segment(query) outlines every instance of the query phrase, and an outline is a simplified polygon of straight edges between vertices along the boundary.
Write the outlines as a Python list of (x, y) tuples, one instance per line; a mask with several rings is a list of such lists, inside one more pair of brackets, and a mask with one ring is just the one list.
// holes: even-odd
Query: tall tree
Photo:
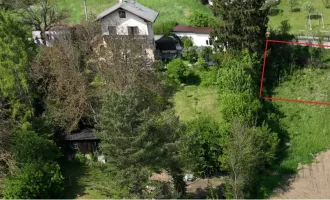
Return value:
[(226, 183), (226, 197), (229, 198), (241, 199), (250, 197), (250, 192), (255, 185), (258, 173), (264, 169), (265, 165), (270, 164), (274, 161), (277, 147), (278, 145), (278, 139), (276, 134), (270, 132), (266, 126), (258, 127), (250, 127), (247, 123), (240, 121), (233, 121), (226, 139), (223, 140), (223, 155), (219, 156), (222, 163), (222, 169), (229, 172)]
[(32, 6), (29, 4), (23, 4), (22, 6), (24, 11), (22, 14), (22, 19), (23, 23), (33, 26), (35, 30), (40, 31), (40, 36), (42, 41), (45, 46), (46, 44), (46, 31), (48, 31), (55, 25), (68, 17), (68, 14), (66, 10), (61, 10), (57, 9), (53, 0), (36, 0), (35, 4)]
[[(151, 174), (150, 169), (167, 169), (172, 175), (176, 184), (183, 180), (182, 173), (180, 177), (180, 166), (177, 157), (177, 143), (179, 136), (180, 128), (178, 118), (175, 117), (173, 112), (169, 111), (164, 112), (156, 111), (151, 107), (158, 107), (148, 103), (149, 101), (144, 101), (145, 96), (141, 97), (138, 91), (131, 90), (119, 93), (115, 92), (110, 92), (105, 99), (99, 117), (97, 129), (97, 135), (101, 138), (100, 149), (104, 154), (107, 162), (117, 173), (121, 177), (118, 177), (118, 184), (125, 190), (129, 192), (120, 198), (127, 197), (143, 198), (143, 194), (148, 178)], [(184, 192), (178, 183), (176, 187), (180, 192)], [(155, 99), (153, 104), (158, 104)]]
[(97, 24), (93, 24), (89, 22), (80, 25), (72, 29), (71, 34), (68, 35), (67, 39), (63, 38), (58, 38), (51, 47), (42, 47), (38, 55), (34, 61), (30, 72), (30, 76), (37, 90), (43, 98), (42, 100), (41, 111), (49, 117), (53, 125), (63, 128), (69, 132), (77, 127), (79, 123), (90, 125), (94, 123), (93, 117), (96, 112), (94, 106), (94, 96), (90, 82), (92, 82), (91, 76), (95, 75), (88, 67), (87, 61), (89, 61), (91, 52), (91, 42), (100, 29)]
[(256, 52), (262, 52), (268, 20), (268, 10), (263, 7), (265, 0), (214, 0), (213, 3), (212, 10), (215, 16), (218, 17), (221, 23), (215, 27), (212, 33), (212, 37), (214, 38), (215, 42), (214, 44), (219, 47), (229, 49), (239, 50), (247, 48), (251, 51)]
[(35, 53), (35, 47), (34, 43), (28, 40), (29, 36), (21, 23), (11, 18), (7, 12), (0, 10), (0, 94), (9, 104), (11, 115), (13, 119), (26, 121), (29, 116), (31, 116), (33, 111), (32, 107), (30, 87), (28, 81), (28, 75), (29, 65)]

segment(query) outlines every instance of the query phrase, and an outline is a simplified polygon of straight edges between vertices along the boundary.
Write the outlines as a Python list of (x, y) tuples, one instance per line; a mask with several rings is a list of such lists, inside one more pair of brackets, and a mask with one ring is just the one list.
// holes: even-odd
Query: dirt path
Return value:
[(275, 193), (278, 194), (273, 198), (290, 199), (330, 199), (330, 151), (326, 151), (328, 152), (323, 152), (317, 155), (314, 162), (310, 165), (299, 165), (298, 167), (299, 171), (295, 177), (290, 180), (290, 185), (284, 188), (277, 189)]

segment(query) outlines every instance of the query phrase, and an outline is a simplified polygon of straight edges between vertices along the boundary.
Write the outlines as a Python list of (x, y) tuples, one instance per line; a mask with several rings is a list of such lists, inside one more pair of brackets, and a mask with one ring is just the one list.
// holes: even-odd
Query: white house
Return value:
[[(74, 28), (73, 27), (68, 25), (57, 25), (53, 27), (48, 31), (45, 31), (46, 41), (46, 46), (51, 46), (53, 42), (54, 42), (56, 38), (65, 38), (69, 36), (70, 34), (70, 29)], [(41, 45), (43, 44), (41, 38), (41, 36), (40, 31), (34, 30), (32, 32), (32, 36), (35, 43)]]
[(173, 34), (174, 34), (180, 37), (185, 37), (183, 36), (189, 37), (191, 38), (195, 46), (201, 47), (204, 46), (212, 46), (212, 42), (210, 38), (210, 34), (212, 30), (212, 28), (208, 27), (195, 27), (180, 25), (178, 25), (172, 29)]
[(100, 21), (103, 35), (112, 35), (129, 36), (139, 38), (146, 38), (150, 40), (150, 41), (154, 41), (154, 34), (152, 26), (158, 16), (157, 12), (146, 7), (138, 3), (133, 0), (120, 0), (117, 4), (98, 15), (96, 20)]

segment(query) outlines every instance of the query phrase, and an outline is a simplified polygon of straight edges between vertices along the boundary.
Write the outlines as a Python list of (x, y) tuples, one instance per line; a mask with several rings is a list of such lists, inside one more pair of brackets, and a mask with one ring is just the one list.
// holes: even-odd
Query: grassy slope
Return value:
[[(289, 149), (288, 156), (282, 164), (287, 168), (296, 169), (298, 163), (305, 163), (311, 162), (313, 157), (310, 155), (321, 151), (330, 148), (330, 107), (328, 106), (303, 104), (299, 103), (276, 102), (274, 103), (280, 106), (280, 110), (285, 114), (285, 118), (283, 118), (282, 122), (286, 127), (290, 137), (290, 142), (292, 146)], [(304, 69), (298, 72), (297, 72), (293, 79), (284, 83), (275, 90), (275, 97), (281, 97), (295, 99), (330, 102), (330, 87), (329, 83), (330, 79), (330, 70), (310, 69)]]
[(217, 98), (217, 92), (215, 86), (206, 87), (198, 86), (185, 86), (184, 88), (176, 93), (173, 99), (175, 105), (175, 109), (177, 114), (183, 122), (188, 122), (192, 120), (197, 118), (199, 115), (208, 116), (217, 121), (221, 121), (221, 115), (219, 106)]
[[(285, 129), (290, 139), (288, 142), (288, 150), (282, 153), (280, 165), (276, 167), (274, 172), (263, 178), (260, 197), (267, 197), (272, 194), (274, 189), (279, 186), (286, 184), (287, 175), (296, 172), (299, 163), (306, 164), (311, 163), (315, 154), (325, 150), (330, 149), (330, 106), (315, 105), (276, 101), (272, 102), (279, 107), (279, 111), (284, 115), (280, 122)], [(285, 82), (275, 89), (273, 97), (279, 97), (291, 99), (298, 99), (305, 100), (330, 102), (330, 87), (329, 83), (330, 79), (330, 69), (323, 70), (317, 69), (310, 69), (306, 68), (296, 72), (292, 77), (291, 80)]]
[(269, 23), (272, 28), (276, 28), (280, 26), (280, 22), (284, 20), (289, 20), (289, 22), (292, 27), (291, 32), (294, 33), (299, 33), (299, 30), (305, 30), (305, 32), (303, 33), (309, 34), (318, 30), (330, 31), (330, 9), (326, 9), (324, 5), (321, 0), (301, 0), (302, 4), (299, 6), (301, 9), (304, 2), (312, 2), (315, 7), (315, 11), (322, 12), (323, 14), (324, 19), (325, 29), (322, 28), (322, 22), (321, 25), (317, 25), (318, 21), (319, 20), (312, 20), (312, 25), (313, 29), (311, 32), (309, 29), (309, 24), (306, 28), (305, 26), (306, 22), (307, 12), (303, 10), (299, 12), (290, 12), (290, 7), (288, 3), (288, 0), (282, 0), (282, 1), (278, 7), (281, 11), (278, 15), (274, 16), (271, 16), (270, 19)]
[[(211, 11), (206, 7), (202, 5), (196, 0), (136, 0), (137, 2), (142, 4), (150, 8), (155, 10), (160, 13), (159, 17), (156, 21), (157, 24), (164, 22), (164, 21), (175, 20), (179, 23), (183, 24), (187, 24), (186, 17), (191, 11), (197, 10), (201, 11), (210, 15), (212, 15)], [(69, 21), (72, 23), (79, 23), (84, 17), (84, 0), (57, 0), (58, 4), (60, 8), (70, 9), (71, 17), (70, 15)], [(112, 6), (118, 2), (118, 0), (87, 0), (88, 12), (97, 15), (104, 10)]]

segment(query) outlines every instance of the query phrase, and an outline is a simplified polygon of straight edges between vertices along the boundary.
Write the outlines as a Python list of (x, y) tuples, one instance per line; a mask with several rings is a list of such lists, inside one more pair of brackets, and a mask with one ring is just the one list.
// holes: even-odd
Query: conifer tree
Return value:
[(264, 43), (268, 20), (268, 9), (264, 8), (265, 0), (214, 0), (212, 8), (214, 15), (222, 22), (215, 27), (212, 36), (216, 42), (214, 44), (219, 47), (228, 49), (241, 50), (247, 48), (251, 51), (256, 52), (261, 52), (263, 49), (263, 45)]
[(32, 112), (31, 98), (31, 94), (29, 90), (28, 77), (29, 64), (35, 53), (35, 46), (33, 42), (28, 40), (29, 37), (26, 30), (23, 27), (21, 23), (11, 18), (9, 14), (6, 11), (0, 10), (0, 94), (9, 103), (11, 110), (11, 114), (13, 118), (21, 120), (31, 116)]

